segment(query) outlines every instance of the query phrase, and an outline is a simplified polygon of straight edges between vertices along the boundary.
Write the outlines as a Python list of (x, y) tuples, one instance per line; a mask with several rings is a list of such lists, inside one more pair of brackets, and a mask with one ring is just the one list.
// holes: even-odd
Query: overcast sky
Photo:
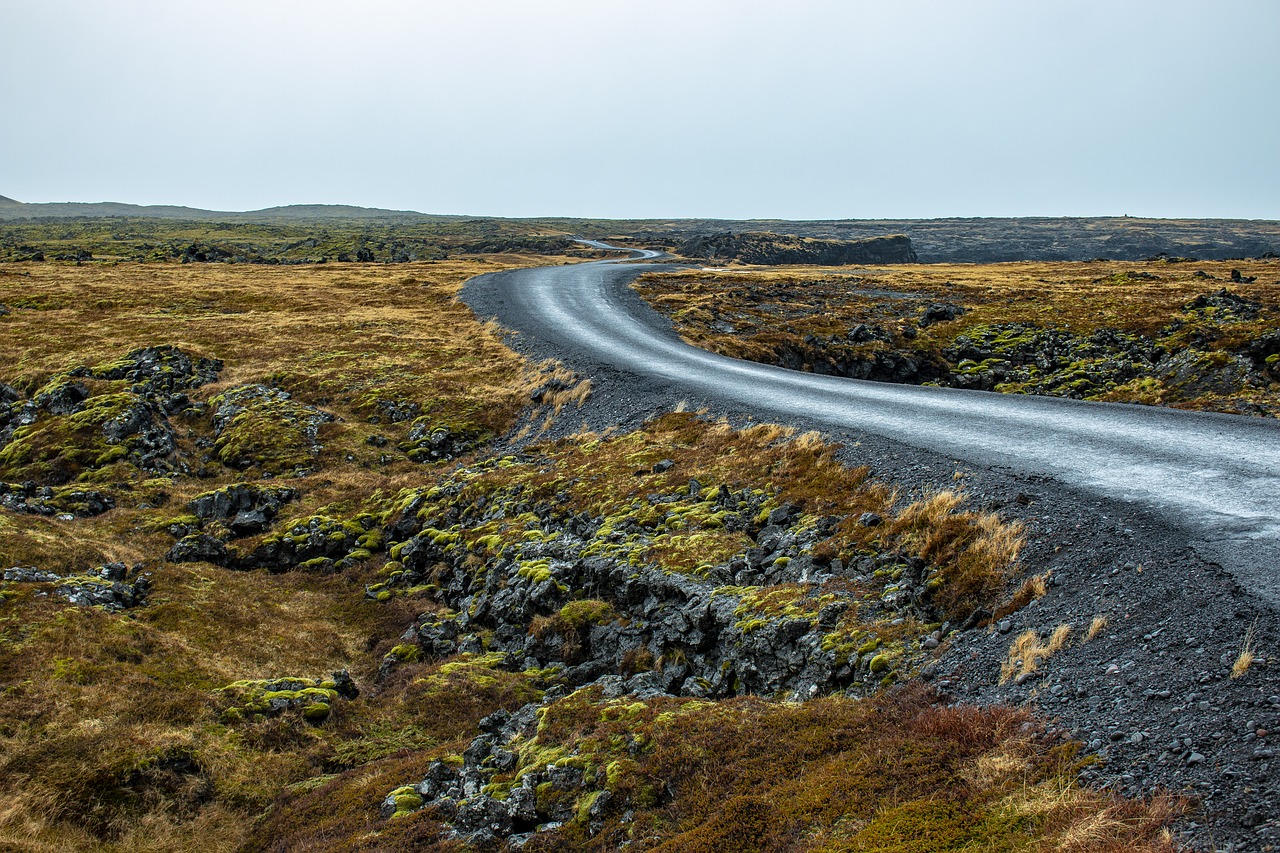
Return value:
[(290, 203), (342, 203), (440, 213), (624, 217), (831, 218), (1039, 215), (1280, 218), (1280, 0), (678, 0), (341, 0), (0, 0), (0, 194), (24, 201), (126, 201), (240, 210)]

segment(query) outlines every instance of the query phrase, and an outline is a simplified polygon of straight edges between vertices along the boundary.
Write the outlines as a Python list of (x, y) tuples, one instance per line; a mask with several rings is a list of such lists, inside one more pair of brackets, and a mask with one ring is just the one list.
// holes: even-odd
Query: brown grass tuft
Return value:
[(1036, 670), (1041, 663), (1064, 646), (1072, 628), (1065, 623), (1056, 627), (1046, 643), (1041, 643), (1037, 632), (1028, 630), (1019, 635), (1010, 647), (1006, 661), (1002, 664), (999, 683), (1003, 684), (1012, 678), (1028, 675)]
[(940, 568), (943, 584), (936, 598), (947, 619), (962, 620), (979, 607), (990, 607), (1000, 593), (1024, 543), (1022, 525), (1003, 522), (995, 514), (974, 512), (962, 508), (965, 499), (960, 493), (945, 491), (909, 506), (887, 525), (887, 533), (898, 538), (903, 546)]
[(993, 620), (998, 620), (1009, 614), (1020, 610), (1032, 601), (1043, 597), (1047, 592), (1047, 584), (1050, 573), (1046, 573), (1027, 577), (1009, 600), (996, 609), (993, 616)]
[(1231, 679), (1238, 679), (1246, 674), (1255, 659), (1255, 650), (1257, 619), (1247, 630), (1242, 641), (1240, 652), (1231, 669)]

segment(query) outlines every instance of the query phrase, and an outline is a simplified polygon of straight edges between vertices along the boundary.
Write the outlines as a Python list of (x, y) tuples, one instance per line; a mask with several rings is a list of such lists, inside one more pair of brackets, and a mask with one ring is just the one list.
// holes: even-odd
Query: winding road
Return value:
[[(802, 419), (834, 428), (872, 433), (974, 465), (1008, 468), (1020, 473), (1047, 476), (1067, 486), (1151, 510), (1188, 531), (1203, 554), (1231, 571), (1246, 589), (1280, 605), (1280, 421), (1247, 417), (1186, 412), (1152, 407), (879, 383), (798, 372), (717, 355), (688, 345), (626, 285), (639, 274), (656, 267), (613, 260), (514, 270), (484, 276), (469, 283), (462, 297), (480, 316), (494, 316), (505, 326), (554, 348), (565, 362), (589, 375), (598, 365), (780, 422)], [(633, 260), (650, 260), (661, 255), (649, 250), (634, 253)]]

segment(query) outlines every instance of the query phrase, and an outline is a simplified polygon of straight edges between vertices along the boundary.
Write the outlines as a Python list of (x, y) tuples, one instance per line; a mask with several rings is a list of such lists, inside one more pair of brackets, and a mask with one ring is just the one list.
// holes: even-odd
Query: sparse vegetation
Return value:
[(1231, 679), (1237, 679), (1243, 677), (1248, 671), (1255, 659), (1256, 628), (1257, 627), (1256, 619), (1247, 630), (1241, 642), (1240, 651), (1231, 668)]
[(1020, 610), (1031, 602), (1042, 597), (1047, 593), (1049, 574), (1046, 573), (1027, 577), (1009, 599), (996, 608), (993, 619), (998, 620), (1009, 614)]
[[(919, 686), (894, 687), (928, 657), (924, 639), (1003, 597), (1023, 544), (1019, 527), (969, 507), (956, 491), (905, 501), (862, 468), (846, 468), (820, 436), (768, 424), (740, 429), (687, 412), (669, 413), (630, 433), (583, 434), (498, 457), (485, 443), (520, 422), (539, 423), (587, 402), (592, 384), (557, 364), (525, 365), (453, 299), (466, 276), (532, 259), (496, 256), (477, 262), (288, 266), (0, 264), (4, 414), (35, 418), (4, 438), (0, 480), (33, 511), (0, 510), (0, 569), (22, 564), (81, 578), (88, 568), (120, 560), (133, 580), (150, 573), (147, 602), (119, 613), (49, 594), (60, 581), (4, 581), (0, 597), (0, 846), (22, 849), (155, 850), (418, 849), (441, 846), (442, 818), (410, 787), (435, 761), (457, 765), (490, 716), (546, 699), (512, 766), (491, 774), (492, 791), (509, 791), (519, 775), (554, 763), (593, 780), (590, 791), (535, 788), (543, 806), (565, 810), (564, 826), (535, 836), (528, 849), (612, 849), (626, 841), (683, 850), (782, 845), (795, 849), (896, 849), (919, 843), (1025, 848), (1173, 850), (1161, 829), (1181, 807), (1175, 800), (1123, 801), (1078, 785), (1074, 747), (1052, 738), (1023, 711), (940, 706)], [(568, 674), (599, 632), (638, 630), (637, 605), (608, 584), (571, 588), (558, 550), (569, 539), (631, 572), (660, 574), (677, 590), (696, 583), (744, 645), (805, 630), (844, 694), (788, 703), (789, 695), (748, 695), (747, 668), (721, 686), (725, 698), (607, 698), (599, 685), (578, 690)], [(498, 627), (444, 593), (451, 573), (497, 588), (504, 560), (516, 561), (510, 574), (554, 603)], [(623, 648), (618, 676), (656, 676), (697, 666), (699, 650), (671, 641)], [(152, 440), (113, 443), (105, 430), (125, 411), (146, 411)], [(509, 637), (527, 638), (540, 659), (495, 650)], [(432, 645), (431, 630), (464, 623), (468, 636)], [(766, 554), (758, 538), (767, 530), (781, 542)], [(33, 490), (9, 488), (19, 477), (37, 479)], [(139, 358), (162, 366), (142, 377)], [(377, 809), (392, 794), (391, 819)]]
[[(895, 691), (870, 701), (820, 699), (802, 704), (781, 704), (749, 696), (720, 703), (671, 698), (637, 703), (607, 699), (588, 687), (545, 708), (533, 736), (511, 744), (519, 763), (492, 776), (491, 788), (508, 792), (549, 763), (592, 781), (581, 791), (539, 785), (539, 799), (562, 799), (566, 824), (555, 836), (534, 838), (535, 849), (615, 850), (641, 842), (658, 851), (793, 850), (1115, 849), (1116, 843), (1140, 851), (1170, 851), (1176, 848), (1160, 830), (1184, 805), (1171, 797), (1131, 804), (1079, 787), (1072, 776), (1075, 760), (1071, 747), (1053, 744), (1024, 713), (1007, 709), (942, 708), (931, 706), (928, 693), (919, 689)], [(323, 818), (321, 797), (299, 798), (263, 829), (266, 837), (288, 826)], [(436, 830), (439, 813), (427, 809), (401, 819), (430, 833)]]
[(25, 221), (0, 221), (0, 261), (118, 261), (276, 265), (346, 262), (410, 263), (441, 260), (466, 254), (587, 255), (592, 253), (573, 242), (563, 229), (528, 222), (411, 215), (368, 220), (300, 216), (284, 213), (275, 217), (234, 217), (229, 221), (164, 219), (124, 216)]
[(731, 356), (817, 372), (881, 380), (1273, 416), (1280, 411), (1280, 263), (1273, 258), (1247, 261), (1043, 262), (982, 265), (897, 265), (878, 268), (752, 267), (645, 275), (635, 286), (652, 305), (672, 318), (678, 332), (689, 342)]
[(1010, 647), (1007, 659), (1001, 668), (1000, 678), (1001, 684), (1013, 678), (1023, 678), (1036, 671), (1041, 663), (1064, 646), (1071, 632), (1071, 625), (1064, 624), (1057, 626), (1044, 640), (1036, 631), (1030, 630), (1025, 631), (1018, 636)]

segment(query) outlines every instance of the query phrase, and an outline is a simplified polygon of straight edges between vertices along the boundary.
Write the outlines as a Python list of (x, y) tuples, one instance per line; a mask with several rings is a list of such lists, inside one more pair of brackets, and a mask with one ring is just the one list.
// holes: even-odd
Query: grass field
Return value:
[[(689, 576), (752, 545), (740, 531), (724, 531), (699, 495), (679, 523), (654, 511), (645, 494), (700, 479), (756, 493), (763, 513), (788, 501), (833, 522), (815, 550), (852, 560), (868, 548), (917, 555), (939, 575), (942, 605), (960, 612), (998, 599), (1019, 582), (1019, 530), (947, 493), (909, 504), (859, 470), (842, 469), (821, 439), (765, 425), (741, 432), (685, 413), (672, 413), (631, 434), (585, 435), (531, 448), (523, 458), (491, 458), (487, 442), (519, 425), (572, 414), (592, 389), (564, 367), (526, 364), (454, 299), (468, 276), (538, 259), (491, 256), (420, 264), (305, 266), (20, 263), (0, 265), (0, 382), (4, 383), (0, 477), (9, 496), (27, 479), (50, 513), (0, 510), (0, 570), (22, 565), (64, 576), (61, 581), (4, 581), (0, 596), (0, 849), (31, 850), (442, 850), (440, 814), (427, 810), (386, 821), (378, 804), (437, 759), (458, 762), (486, 714), (536, 701), (561, 684), (559, 670), (501, 666), (494, 655), (465, 652), (434, 659), (400, 638), (409, 625), (445, 610), (430, 586), (378, 591), (395, 561), (387, 539), (413, 499), (444, 519), (466, 500), (493, 513), (481, 529), (436, 529), (438, 541), (467, 545), (458, 563), (483, 574), (502, 552), (557, 533), (535, 530), (529, 503), (605, 518), (636, 565)], [(530, 849), (611, 849), (627, 842), (649, 849), (944, 850), (962, 843), (1002, 849), (1165, 850), (1173, 845), (1162, 829), (1179, 804), (1167, 799), (1130, 803), (1078, 787), (1074, 751), (1019, 711), (934, 708), (928, 692), (910, 688), (864, 702), (838, 695), (802, 705), (752, 695), (719, 702), (687, 699), (609, 701), (591, 687), (549, 702), (515, 773), (553, 754), (594, 770), (615, 803), (592, 833), (589, 813), (599, 791), (571, 803), (578, 817), (532, 841)], [(171, 562), (163, 555), (196, 526), (191, 500), (241, 485), (296, 492), (269, 528), (235, 534), (231, 518), (202, 525), (240, 555), (273, 543), (329, 555), (295, 563)], [(81, 606), (62, 595), (65, 579), (114, 560), (151, 577), (147, 603), (121, 611)], [(790, 585), (736, 589), (743, 621), (805, 618), (818, 593)], [(612, 611), (580, 589), (569, 606), (518, 627), (541, 636), (574, 631)], [(889, 652), (916, 646), (926, 626), (855, 623), (834, 626)], [(194, 359), (188, 372), (169, 349), (162, 370), (144, 377), (138, 351), (168, 346)], [(872, 534), (848, 520), (873, 509), (886, 519)], [(351, 698), (331, 673), (346, 669), (361, 691)], [(84, 510), (86, 491), (111, 500), (106, 512)], [(677, 473), (638, 475), (666, 457)], [(841, 591), (875, 598), (880, 587)]]

